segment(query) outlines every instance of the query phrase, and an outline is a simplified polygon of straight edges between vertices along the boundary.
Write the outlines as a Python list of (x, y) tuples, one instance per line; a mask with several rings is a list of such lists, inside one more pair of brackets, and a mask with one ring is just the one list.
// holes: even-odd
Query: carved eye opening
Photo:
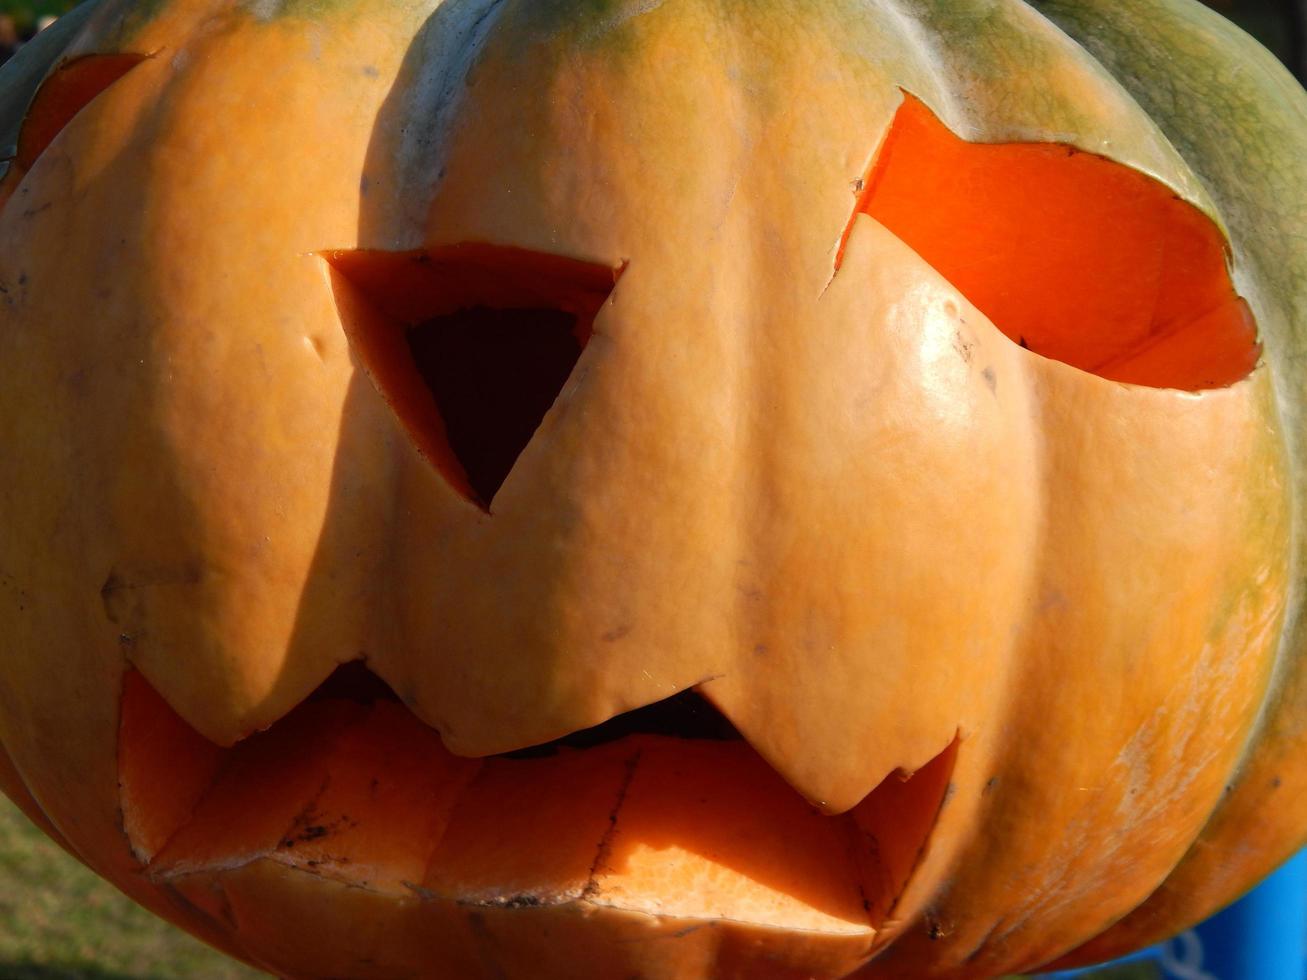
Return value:
[(856, 210), (881, 222), (957, 288), (1009, 338), (1032, 351), (1110, 380), (1193, 391), (1229, 386), (1248, 375), (1261, 356), (1252, 315), (1230, 280), (1223, 237), (1213, 221), (1157, 180), (1108, 159), (1057, 143), (979, 144), (958, 138), (919, 99), (907, 94), (868, 173)]

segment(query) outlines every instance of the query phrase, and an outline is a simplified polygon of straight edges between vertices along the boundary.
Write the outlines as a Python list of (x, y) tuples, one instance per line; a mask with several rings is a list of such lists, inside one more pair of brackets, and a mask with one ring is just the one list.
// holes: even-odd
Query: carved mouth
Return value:
[(956, 743), (911, 777), (894, 773), (849, 813), (825, 816), (798, 796), (706, 701), (689, 692), (542, 746), (480, 759), (455, 757), (375, 676), (358, 663), (338, 671), (318, 691), (270, 728), (226, 749), (209, 742), (174, 712), (139, 672), (125, 676), (119, 749), (123, 826), (148, 877), (174, 887), (190, 879), (209, 882), (259, 861), (407, 903), (454, 903), (461, 907), (536, 909), (570, 904), (690, 920), (722, 920), (871, 941), (900, 896), (930, 836), (952, 771)]

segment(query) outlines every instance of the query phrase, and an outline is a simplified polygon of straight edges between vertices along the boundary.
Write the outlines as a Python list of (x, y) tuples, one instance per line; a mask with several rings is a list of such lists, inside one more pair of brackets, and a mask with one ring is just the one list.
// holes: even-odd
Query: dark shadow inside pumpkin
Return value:
[(864, 213), (883, 224), (931, 265), (1013, 341), (1041, 355), (1108, 379), (1145, 386), (1195, 391), (1224, 387), (1243, 379), (1261, 356), (1254, 319), (1230, 280), (1224, 235), (1211, 219), (1158, 180), (1106, 158), (1057, 143), (976, 143), (955, 136), (919, 99), (907, 94), (872, 162), (836, 257), (837, 268), (855, 216)]
[(564, 386), (592, 333), (593, 320), (610, 294), (620, 270), (511, 247), (466, 243), (405, 253), (363, 250), (325, 252), (342, 321), (354, 352), (416, 446), (459, 493), (486, 510)]
[(801, 800), (706, 701), (690, 691), (538, 748), (478, 759), (456, 757), (365, 666), (343, 667), (283, 720), (229, 748), (218, 747), (193, 730), (136, 671), (125, 676), (119, 749), (122, 824), (147, 874), (161, 880), (216, 874), (261, 859), (400, 898), (524, 909), (574, 901), (676, 917), (732, 920), (845, 935), (871, 934), (887, 919), (925, 849), (951, 778), (957, 742), (912, 775), (893, 773), (852, 810), (828, 816)]

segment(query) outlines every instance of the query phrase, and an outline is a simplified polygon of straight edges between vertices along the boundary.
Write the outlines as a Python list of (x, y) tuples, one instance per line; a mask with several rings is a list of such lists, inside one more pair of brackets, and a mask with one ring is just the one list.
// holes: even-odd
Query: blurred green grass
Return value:
[(76, 6), (77, 0), (0, 0), (0, 14), (7, 15), (12, 18), (19, 31), (25, 33), (30, 30), (39, 18), (46, 16), (58, 16)]
[(257, 980), (268, 978), (227, 958), (142, 909), (81, 865), (36, 829), (7, 799), (0, 795), (0, 980)]

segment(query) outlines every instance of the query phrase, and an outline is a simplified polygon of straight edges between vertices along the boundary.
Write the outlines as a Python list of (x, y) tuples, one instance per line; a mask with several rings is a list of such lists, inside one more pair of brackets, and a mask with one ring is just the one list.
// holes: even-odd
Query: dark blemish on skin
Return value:
[(858, 193), (862, 191), (865, 185), (865, 182), (861, 177), (851, 182), (851, 187), (854, 193)]
[(1278, 789), (1282, 784), (1282, 779), (1278, 776), (1274, 776), (1271, 781), (1271, 787), (1274, 789)]
[(328, 835), (329, 829), (323, 825), (311, 824), (303, 827), (291, 836), (282, 839), (279, 843), (279, 847), (290, 849), (298, 844), (320, 839)]
[(601, 637), (602, 641), (607, 642), (615, 642), (625, 637), (631, 633), (634, 628), (633, 624), (626, 624), (605, 632)]
[(982, 372), (982, 377), (990, 389), (992, 394), (996, 395), (997, 385), (997, 377), (992, 367), (987, 366)]
[(362, 70), (363, 75), (370, 78), (376, 78), (380, 76), (379, 70), (374, 65), (365, 65)]
[(762, 643), (756, 643), (753, 648), (753, 654), (760, 656), (765, 656), (768, 652), (768, 648), (766, 644)]
[(987, 780), (984, 787), (983, 793), (986, 794), (990, 793), (994, 788), (998, 781), (998, 777), (994, 776)]
[(973, 353), (975, 344), (963, 338), (960, 334), (956, 334), (954, 339), (953, 346), (965, 363), (970, 364), (973, 358)]
[(141, 621), (144, 615), (143, 590), (159, 587), (199, 584), (202, 577), (200, 566), (194, 563), (183, 563), (175, 566), (161, 566), (129, 571), (111, 570), (101, 589), (100, 594), (106, 617), (116, 625), (127, 626)]
[(6, 573), (0, 572), (0, 586), (17, 600), (18, 609), (23, 612), (32, 602), (30, 594), (18, 585), (16, 580)]

